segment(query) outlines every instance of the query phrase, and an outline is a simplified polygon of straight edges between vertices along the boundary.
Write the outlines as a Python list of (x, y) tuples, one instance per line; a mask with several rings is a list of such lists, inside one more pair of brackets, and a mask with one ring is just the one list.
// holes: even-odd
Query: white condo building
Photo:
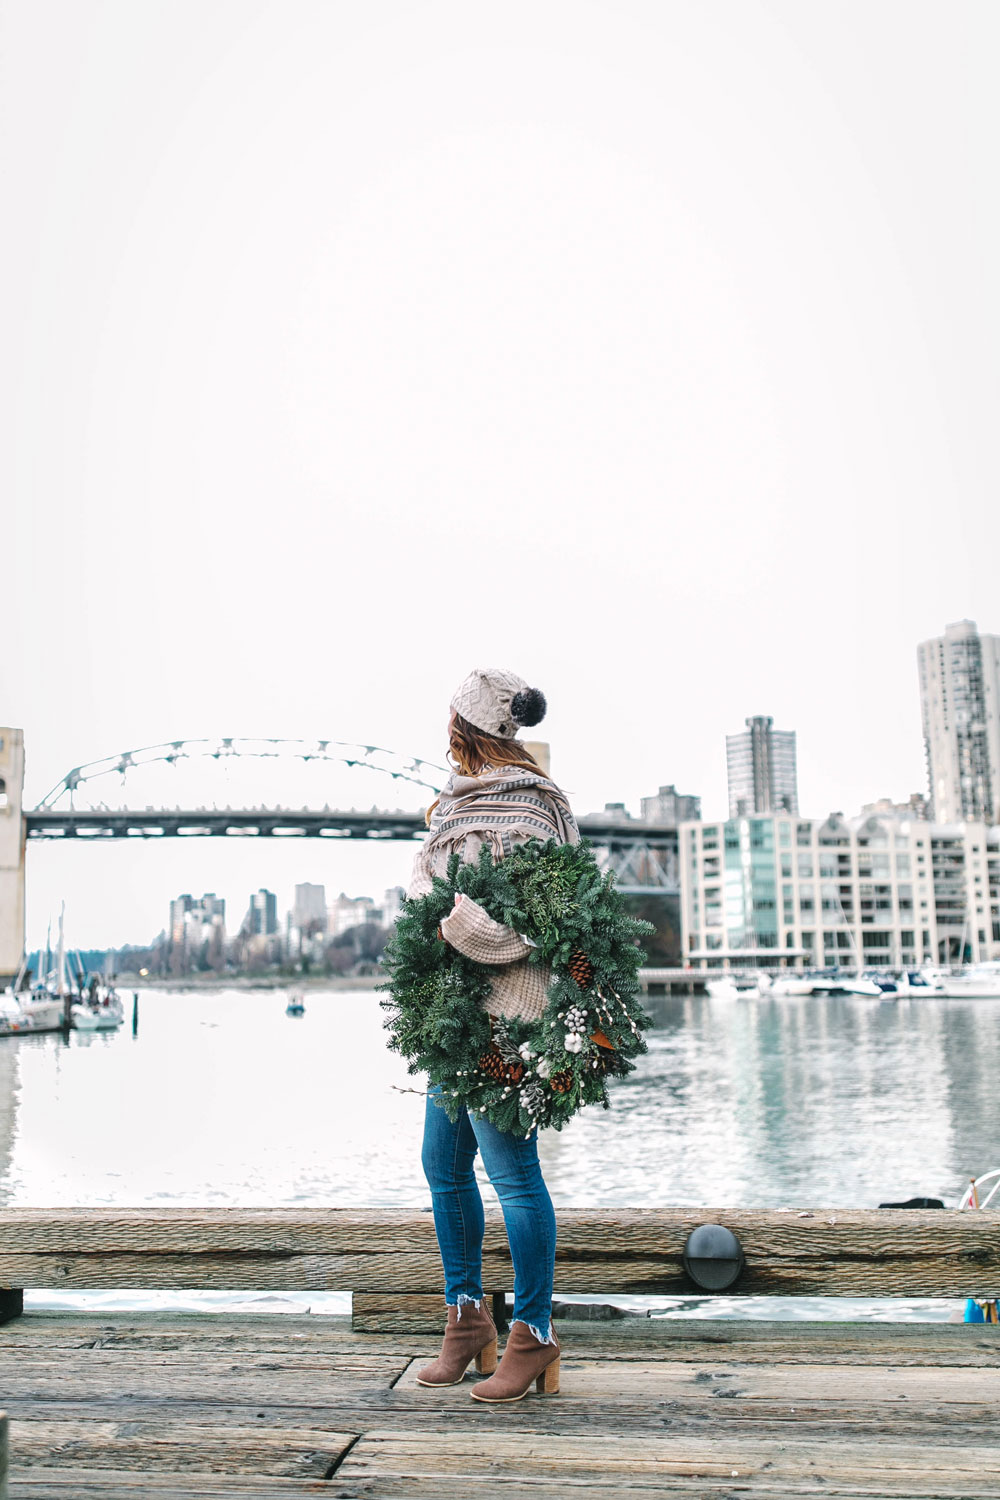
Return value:
[(698, 967), (761, 966), (909, 967), (925, 963), (973, 962), (1000, 958), (1000, 829), (976, 821), (943, 826), (894, 813), (846, 819), (835, 813), (823, 821), (778, 815), (739, 818), (715, 823), (687, 822), (679, 830), (683, 958)]
[(1000, 823), (1000, 636), (980, 635), (974, 622), (965, 620), (947, 626), (944, 636), (920, 643), (918, 650), (922, 718), (929, 790), (935, 820), (945, 823), (967, 820)]

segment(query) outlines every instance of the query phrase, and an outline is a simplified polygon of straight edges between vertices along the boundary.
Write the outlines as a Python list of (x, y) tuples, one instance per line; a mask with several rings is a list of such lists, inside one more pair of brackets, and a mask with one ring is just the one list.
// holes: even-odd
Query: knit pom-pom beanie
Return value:
[(512, 672), (496, 668), (477, 668), (472, 671), (455, 692), (450, 706), (473, 726), (490, 735), (501, 738), (514, 738), (520, 727), (532, 727), (540, 722), (546, 711), (546, 699), (539, 689), (530, 687), (526, 681)]

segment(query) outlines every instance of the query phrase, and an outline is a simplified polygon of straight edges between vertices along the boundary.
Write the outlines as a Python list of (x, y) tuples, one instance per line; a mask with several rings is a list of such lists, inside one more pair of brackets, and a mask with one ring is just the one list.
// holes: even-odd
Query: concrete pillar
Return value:
[(25, 835), (22, 811), (24, 760), (23, 732), (19, 729), (0, 727), (0, 982), (15, 975), (21, 963), (24, 946)]

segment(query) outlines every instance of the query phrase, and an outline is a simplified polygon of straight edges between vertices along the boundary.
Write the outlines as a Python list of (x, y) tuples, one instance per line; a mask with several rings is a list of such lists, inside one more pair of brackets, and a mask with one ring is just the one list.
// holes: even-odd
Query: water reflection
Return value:
[(925, 1194), (956, 1202), (964, 1179), (1000, 1160), (1000, 1097), (994, 1083), (1000, 1058), (997, 1002), (760, 999), (752, 1001), (675, 998), (651, 1002), (657, 1024), (635, 1075), (618, 1087), (612, 1114), (580, 1116), (560, 1137), (549, 1134), (542, 1143), (550, 1176), (563, 1200), (583, 1205), (653, 1203), (772, 1207), (790, 1206), (873, 1207), (881, 1201)]
[[(927, 1193), (954, 1204), (967, 1178), (1000, 1163), (1000, 1001), (909, 1001), (671, 998), (649, 1001), (655, 1020), (649, 1051), (630, 1078), (614, 1086), (612, 1111), (589, 1110), (540, 1144), (548, 1181), (557, 1205), (861, 1206)], [(139, 1032), (5, 1039), (0, 1044), (0, 1204), (263, 1204), (425, 1206), (429, 1199), (418, 1163), (423, 1109), (422, 1086), (384, 1046), (378, 997), (369, 993), (311, 993), (302, 1020), (286, 1019), (281, 992), (145, 993)]]

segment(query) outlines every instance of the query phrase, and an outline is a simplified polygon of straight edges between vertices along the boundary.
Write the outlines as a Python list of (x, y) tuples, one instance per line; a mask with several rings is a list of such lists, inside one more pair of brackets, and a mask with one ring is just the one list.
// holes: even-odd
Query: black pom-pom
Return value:
[(522, 727), (531, 727), (539, 723), (545, 715), (547, 704), (544, 694), (536, 688), (530, 688), (516, 693), (511, 701), (511, 713), (515, 723)]

